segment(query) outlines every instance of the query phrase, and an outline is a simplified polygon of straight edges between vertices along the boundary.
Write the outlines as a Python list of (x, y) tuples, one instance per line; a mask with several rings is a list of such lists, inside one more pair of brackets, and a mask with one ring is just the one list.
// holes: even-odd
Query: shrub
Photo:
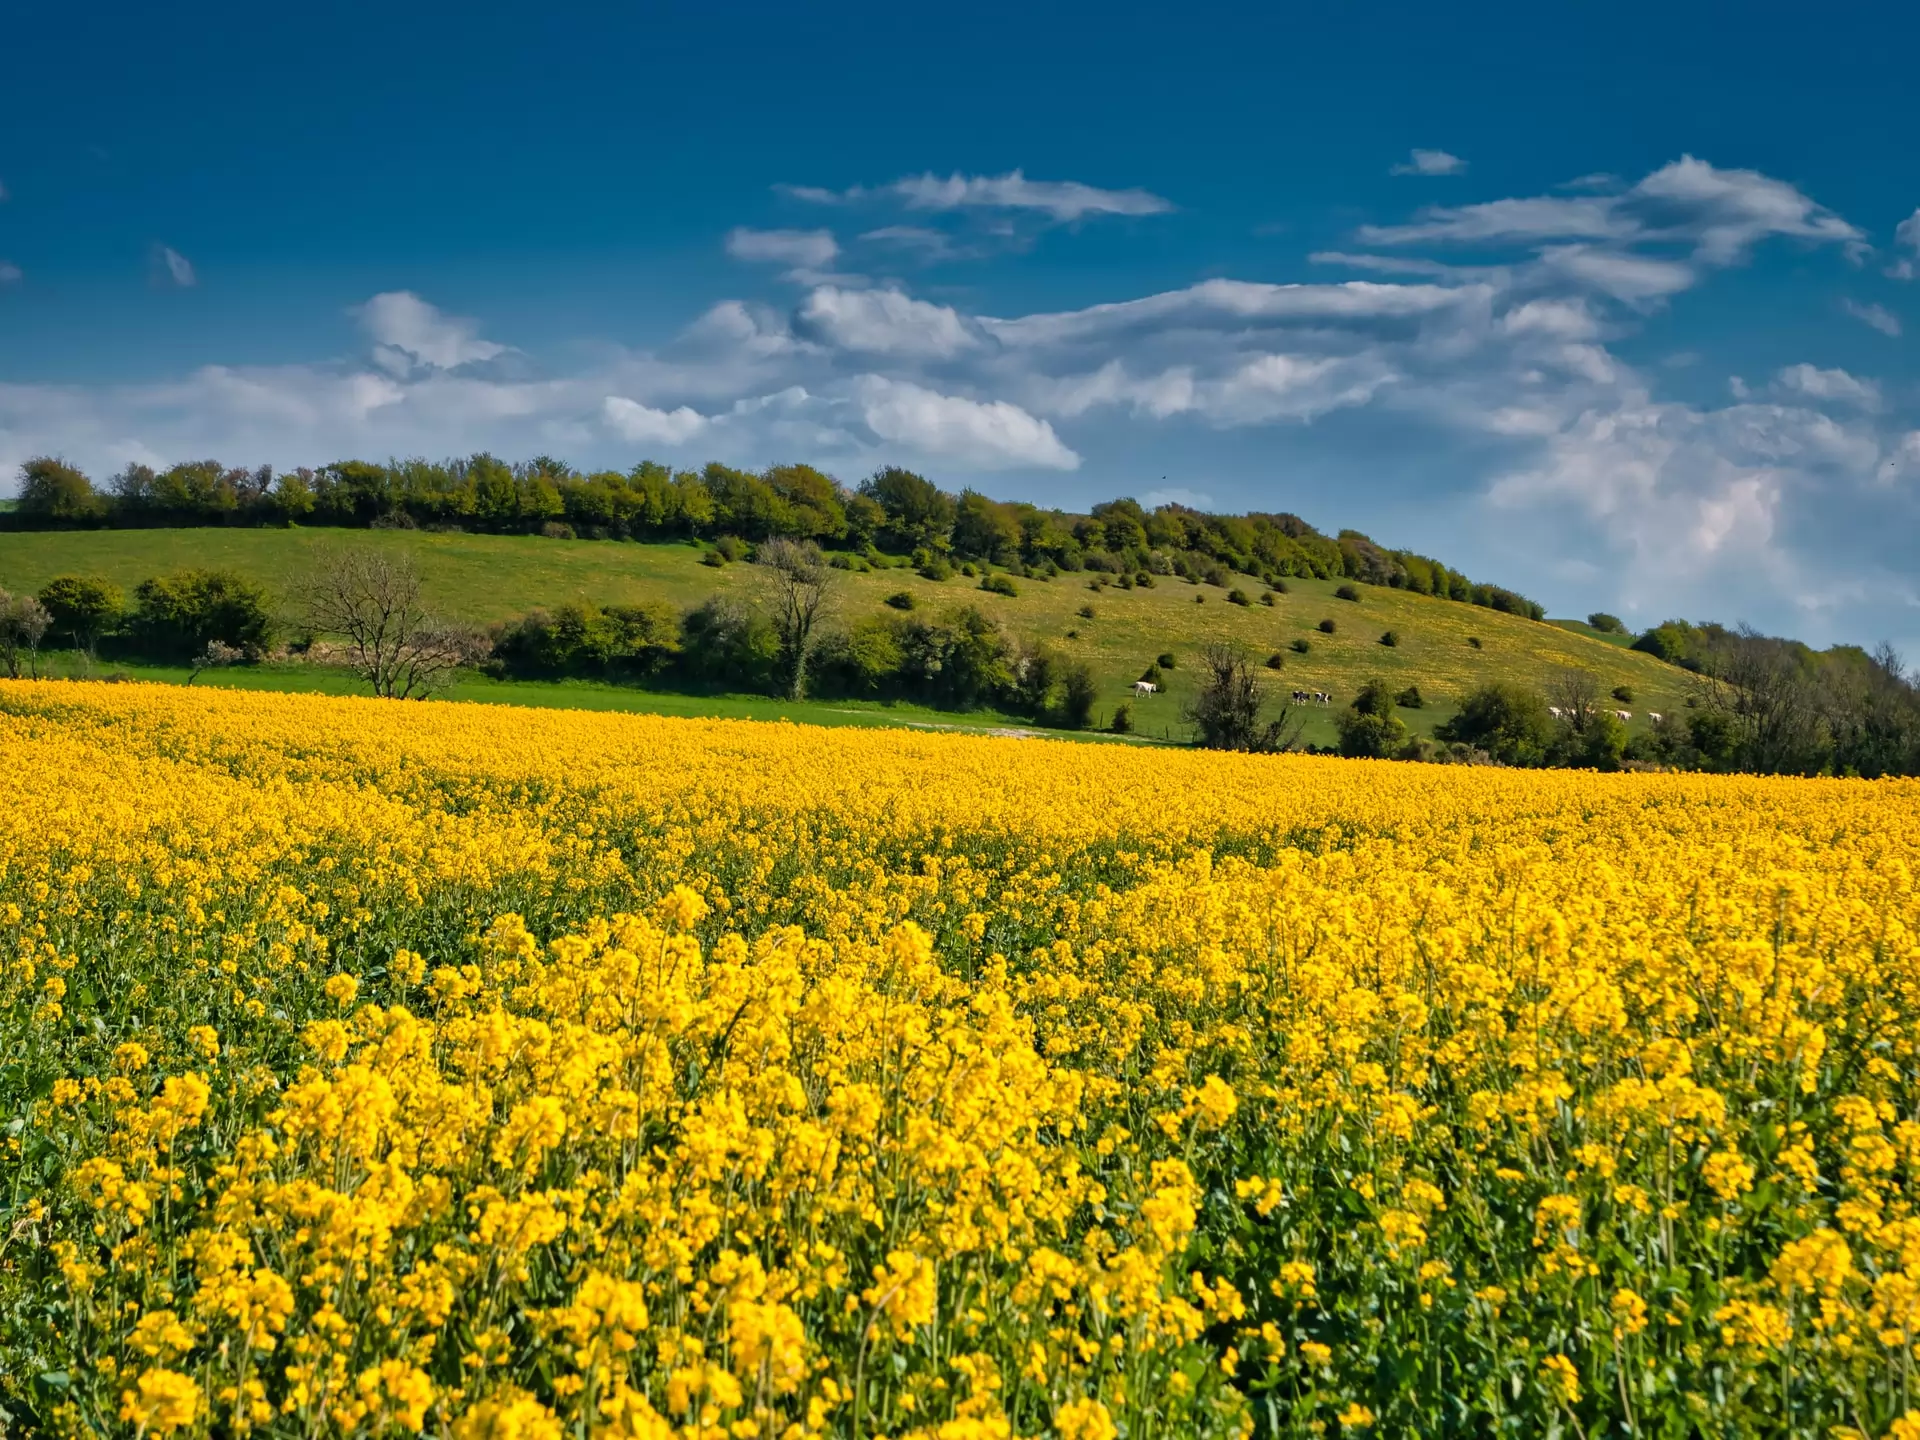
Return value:
[(1260, 597), (1260, 603), (1265, 606), (1270, 607), (1275, 605), (1274, 595), (1272, 591), (1262, 593)]
[(1386, 758), (1394, 754), (1406, 740), (1406, 725), (1395, 715), (1393, 697), (1384, 681), (1376, 678), (1366, 682), (1347, 710), (1342, 711), (1336, 718), (1341, 755), (1358, 758)]
[(1442, 741), (1456, 741), (1484, 751), (1500, 762), (1511, 765), (1537, 765), (1544, 762), (1556, 731), (1543, 699), (1531, 691), (1512, 683), (1496, 682), (1482, 687), (1468, 696), (1459, 714), (1435, 731)]
[(1161, 670), (1172, 670), (1176, 668), (1176, 656), (1171, 652), (1163, 652), (1157, 658), (1155, 662)]
[(934, 554), (918, 566), (918, 573), (925, 579), (936, 582), (944, 582), (953, 576), (953, 566), (943, 557)]
[(714, 568), (723, 567), (727, 562), (725, 556), (715, 549), (710, 549), (703, 552), (701, 564)]
[(1358, 603), (1361, 597), (1357, 587), (1351, 584), (1341, 584), (1334, 593), (1336, 598), (1345, 601)]
[(1194, 603), (1199, 604), (1204, 604), (1206, 597), (1202, 594), (1196, 594), (1194, 597)]
[(1330, 635), (1336, 633), (1337, 626), (1335, 621), (1330, 618), (1325, 618), (1318, 622), (1318, 630), (1322, 633)]
[(75, 649), (91, 652), (101, 636), (109, 632), (121, 620), (125, 607), (125, 598), (119, 587), (96, 577), (67, 574), (51, 579), (39, 592), (39, 602), (48, 614), (53, 632), (71, 639)]
[(1612, 698), (1624, 704), (1632, 704), (1635, 699), (1635, 693), (1632, 687), (1628, 685), (1621, 685), (1613, 688), (1611, 692)]
[(566, 522), (548, 521), (542, 525), (540, 533), (543, 537), (553, 539), (572, 540), (578, 538), (574, 527)]
[(1154, 579), (1150, 572), (1143, 570), (1136, 572), (1134, 582), (1138, 587), (1149, 589), (1154, 588)]
[(254, 654), (266, 648), (271, 636), (272, 622), (263, 588), (232, 572), (194, 568), (151, 579), (137, 587), (133, 630), (142, 649), (157, 657), (184, 660), (203, 653), (212, 642)]
[(1290, 644), (1289, 648), (1298, 654), (1309, 654), (1312, 647), (1308, 639), (1301, 637), (1293, 640)]
[(1290, 593), (1289, 587), (1283, 578), (1274, 578), (1269, 582), (1270, 588), (1270, 593), (1286, 594)]
[(915, 598), (911, 592), (903, 590), (892, 593), (885, 598), (884, 604), (894, 609), (902, 611), (910, 611), (914, 609), (916, 604)]
[(1214, 587), (1225, 588), (1230, 578), (1230, 572), (1224, 567), (1218, 564), (1213, 564), (1206, 567), (1202, 575), (1203, 582)]
[(1142, 681), (1158, 685), (1162, 684), (1163, 678), (1162, 669), (1157, 665), (1149, 665), (1138, 678)]
[(1012, 578), (1004, 574), (992, 574), (982, 580), (979, 588), (984, 591), (1009, 597), (1016, 597), (1019, 591)]
[(1608, 634), (1626, 634), (1626, 627), (1620, 618), (1607, 612), (1593, 612), (1587, 618), (1587, 623), (1594, 630)]
[(1384, 646), (1391, 648), (1398, 646), (1399, 642), (1398, 632), (1390, 629), (1386, 631), (1380, 636), (1379, 643)]
[(1115, 734), (1130, 734), (1133, 729), (1131, 707), (1130, 703), (1122, 703), (1116, 708), (1109, 727), (1110, 731)]
[(733, 535), (723, 535), (715, 543), (715, 549), (725, 561), (730, 563), (742, 561), (749, 557), (751, 548), (744, 539)]
[(1468, 638), (1467, 643), (1470, 647), (1478, 650), (1483, 648), (1481, 639), (1477, 636)]
[(1095, 616), (1095, 608), (1090, 604), (1084, 604), (1078, 608), (1076, 613), (1082, 618), (1092, 620)]
[(1071, 729), (1086, 729), (1090, 723), (1098, 694), (1097, 682), (1090, 666), (1083, 662), (1076, 662), (1066, 666), (1061, 676), (1062, 694), (1061, 714), (1064, 725)]
[(1226, 597), (1229, 603), (1242, 606), (1247, 606), (1251, 605), (1251, 600), (1245, 590), (1237, 587), (1229, 591)]
[(1267, 668), (1278, 671), (1284, 668), (1285, 662), (1284, 655), (1279, 652), (1275, 652), (1269, 656), (1265, 662)]
[(1401, 708), (1419, 709), (1424, 707), (1424, 701), (1421, 693), (1417, 685), (1410, 685), (1399, 692), (1395, 697), (1395, 704)]

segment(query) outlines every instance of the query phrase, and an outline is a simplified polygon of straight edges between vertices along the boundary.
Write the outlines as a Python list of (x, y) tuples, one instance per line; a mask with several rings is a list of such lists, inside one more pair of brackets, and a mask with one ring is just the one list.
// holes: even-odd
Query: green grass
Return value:
[[(1261, 672), (1280, 690), (1330, 691), (1336, 705), (1309, 713), (1307, 740), (1331, 743), (1334, 713), (1371, 677), (1421, 689), (1427, 708), (1399, 712), (1414, 733), (1429, 734), (1473, 687), (1497, 678), (1546, 690), (1566, 668), (1589, 670), (1605, 693), (1622, 684), (1634, 689), (1634, 730), (1646, 725), (1645, 712), (1682, 708), (1687, 675), (1574, 621), (1538, 622), (1401, 591), (1362, 586), (1359, 603), (1334, 598), (1335, 581), (1293, 580), (1272, 607), (1231, 605), (1224, 589), (1160, 577), (1153, 589), (1090, 591), (1089, 576), (1064, 574), (1049, 582), (1020, 579), (1015, 598), (982, 592), (964, 576), (936, 584), (907, 569), (841, 575), (837, 611), (847, 619), (879, 611), (887, 594), (906, 589), (923, 611), (974, 603), (1020, 635), (1044, 640), (1065, 656), (1088, 661), (1100, 677), (1102, 717), (1129, 698), (1132, 681), (1164, 650), (1179, 657), (1164, 694), (1133, 703), (1137, 733), (1155, 739), (1183, 734), (1178, 715), (1192, 688), (1199, 651), (1211, 640), (1237, 641), (1259, 658), (1282, 654), (1282, 670)], [(704, 566), (698, 546), (399, 531), (165, 529), (58, 533), (0, 533), (0, 586), (15, 592), (36, 590), (56, 573), (100, 574), (130, 589), (149, 576), (192, 565), (228, 568), (250, 575), (278, 594), (327, 547), (345, 544), (411, 552), (422, 571), (430, 604), (445, 617), (484, 624), (572, 600), (609, 604), (655, 599), (686, 607), (719, 590), (749, 598), (763, 579), (752, 565)], [(650, 693), (597, 685), (468, 681), (458, 698), (678, 713), (800, 715), (798, 707), (752, 697), (713, 697)], [(861, 717), (824, 723), (953, 723), (956, 717), (911, 707), (825, 702), (804, 708)], [(218, 683), (272, 683), (282, 688), (350, 688), (347, 678), (297, 666), (230, 673)], [(1258, 602), (1259, 582), (1234, 578)], [(1333, 636), (1316, 630), (1323, 617), (1337, 622)], [(1397, 648), (1378, 643), (1387, 629), (1399, 635)], [(1288, 647), (1302, 637), (1312, 646), (1303, 656)], [(995, 715), (983, 728), (1017, 723)]]

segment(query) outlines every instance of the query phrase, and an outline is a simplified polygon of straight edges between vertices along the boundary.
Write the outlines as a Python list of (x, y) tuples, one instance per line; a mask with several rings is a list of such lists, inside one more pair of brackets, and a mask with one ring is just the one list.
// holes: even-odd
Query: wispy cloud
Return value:
[(1839, 401), (1870, 410), (1878, 409), (1881, 403), (1881, 390), (1876, 382), (1854, 376), (1842, 368), (1822, 369), (1805, 362), (1780, 369), (1774, 384), (1782, 391), (1817, 401)]
[(1901, 336), (1903, 327), (1899, 318), (1879, 303), (1861, 303), (1848, 298), (1842, 300), (1841, 308), (1847, 314), (1878, 331), (1892, 338)]
[(23, 277), (23, 272), (19, 266), (9, 261), (0, 260), (0, 284), (11, 284), (19, 282)]
[(1896, 244), (1912, 252), (1912, 257), (1898, 257), (1886, 268), (1885, 273), (1891, 278), (1902, 280), (1912, 280), (1916, 273), (1916, 261), (1920, 259), (1920, 208), (1916, 208), (1913, 214), (1899, 224), (1895, 231)]
[(164, 283), (179, 288), (190, 288), (197, 285), (197, 275), (194, 267), (186, 257), (170, 246), (158, 245), (154, 251), (154, 274)]
[(782, 264), (800, 269), (819, 270), (831, 263), (841, 251), (832, 233), (826, 229), (805, 230), (785, 229), (761, 230), (738, 226), (727, 234), (725, 243), (727, 253), (734, 258), (749, 262)]
[(924, 211), (987, 209), (1042, 212), (1057, 222), (1069, 222), (1095, 215), (1142, 216), (1166, 213), (1174, 208), (1171, 201), (1142, 189), (1106, 189), (1075, 181), (1031, 181), (1018, 169), (999, 176), (952, 174), (943, 177), (930, 172), (902, 178), (881, 187), (856, 186), (840, 192), (809, 186), (783, 185), (775, 188), (791, 198), (817, 204), (845, 204), (875, 198), (895, 199), (909, 208)]
[(1468, 167), (1468, 163), (1460, 157), (1443, 150), (1415, 148), (1411, 152), (1408, 160), (1392, 166), (1389, 173), (1398, 176), (1446, 176), (1464, 173)]

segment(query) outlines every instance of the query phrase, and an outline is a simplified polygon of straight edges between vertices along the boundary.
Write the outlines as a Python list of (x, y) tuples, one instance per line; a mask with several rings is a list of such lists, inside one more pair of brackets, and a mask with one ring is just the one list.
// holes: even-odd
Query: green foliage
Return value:
[(1096, 618), (1096, 612), (1094, 608), (1091, 604), (1082, 604), (1076, 612), (1079, 617), (1090, 620)]
[(1322, 633), (1330, 635), (1336, 633), (1336, 622), (1330, 618), (1325, 618), (1318, 622), (1317, 629)]
[(573, 602), (550, 613), (539, 609), (504, 627), (495, 639), (494, 655), (509, 672), (526, 675), (596, 677), (648, 677), (662, 672), (681, 651), (681, 620), (671, 607), (658, 603), (635, 606), (600, 607)]
[(49, 457), (39, 457), (26, 461), (20, 468), (21, 483), (18, 498), (18, 510), (22, 515), (47, 522), (67, 524), (84, 524), (103, 518), (107, 512), (106, 499), (97, 493), (86, 475), (63, 461)]
[(230, 571), (196, 569), (179, 571), (145, 581), (135, 591), (136, 604), (131, 627), (138, 647), (146, 654), (169, 659), (189, 659), (202, 653), (212, 642), (257, 654), (269, 645), (273, 626), (265, 590), (251, 581)]
[(1401, 708), (1416, 709), (1423, 709), (1425, 702), (1418, 685), (1410, 685), (1397, 693), (1394, 698), (1394, 703)]
[(1171, 652), (1162, 652), (1157, 658), (1155, 663), (1162, 671), (1169, 671), (1176, 668), (1176, 656)]
[(1237, 587), (1230, 590), (1226, 597), (1229, 603), (1245, 607), (1253, 603), (1245, 590)]
[(1122, 735), (1132, 733), (1133, 727), (1131, 703), (1123, 703), (1116, 707), (1109, 726), (1111, 733)]
[(1399, 643), (1399, 636), (1397, 631), (1389, 629), (1380, 636), (1379, 643), (1390, 648), (1397, 647)]
[(1262, 605), (1270, 608), (1275, 605), (1274, 592), (1269, 591), (1261, 593), (1259, 600)]
[(1459, 714), (1436, 730), (1439, 739), (1463, 743), (1486, 752), (1503, 764), (1529, 766), (1545, 764), (1556, 730), (1543, 698), (1528, 688), (1509, 682), (1493, 682), (1469, 694)]
[(102, 636), (114, 628), (125, 614), (125, 596), (119, 587), (106, 580), (92, 576), (66, 574), (55, 577), (40, 589), (38, 599), (48, 613), (53, 633), (70, 638), (76, 650), (92, 651)]
[(979, 588), (984, 591), (1009, 597), (1016, 597), (1019, 593), (1017, 586), (1011, 577), (1003, 573), (995, 573), (987, 576), (981, 582)]
[(1624, 704), (1632, 704), (1635, 700), (1635, 691), (1630, 685), (1616, 685), (1610, 692), (1613, 699)]
[(1098, 696), (1098, 684), (1092, 668), (1079, 660), (1064, 666), (1061, 676), (1061, 720), (1066, 729), (1088, 729)]
[(1619, 617), (1606, 612), (1593, 612), (1587, 618), (1588, 625), (1595, 630), (1607, 634), (1626, 634), (1626, 627)]
[(1356, 603), (1362, 598), (1356, 586), (1349, 584), (1341, 584), (1334, 592), (1335, 598)]
[(1350, 758), (1391, 758), (1405, 742), (1407, 734), (1405, 723), (1391, 713), (1383, 715), (1350, 709), (1340, 712), (1336, 718), (1340, 754)]
[(1265, 662), (1266, 667), (1275, 671), (1282, 670), (1285, 665), (1284, 655), (1279, 652), (1271, 653)]
[(915, 608), (916, 602), (915, 598), (911, 592), (904, 590), (891, 593), (887, 596), (883, 603), (894, 609), (902, 611), (911, 611)]
[(1300, 637), (1290, 641), (1289, 648), (1296, 653), (1304, 655), (1310, 653), (1312, 649), (1312, 642), (1304, 637)]

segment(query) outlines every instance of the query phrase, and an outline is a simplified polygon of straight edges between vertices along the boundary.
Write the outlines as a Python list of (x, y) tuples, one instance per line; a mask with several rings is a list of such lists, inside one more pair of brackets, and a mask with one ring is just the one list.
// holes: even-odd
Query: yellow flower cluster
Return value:
[(1, 1407), (29, 1434), (159, 1436), (986, 1440), (1362, 1433), (1915, 1434), (1920, 1334), (1920, 784), (1481, 770), (1108, 748), (936, 735), (48, 682), (0, 688), (0, 753), (12, 793), (0, 817)]

